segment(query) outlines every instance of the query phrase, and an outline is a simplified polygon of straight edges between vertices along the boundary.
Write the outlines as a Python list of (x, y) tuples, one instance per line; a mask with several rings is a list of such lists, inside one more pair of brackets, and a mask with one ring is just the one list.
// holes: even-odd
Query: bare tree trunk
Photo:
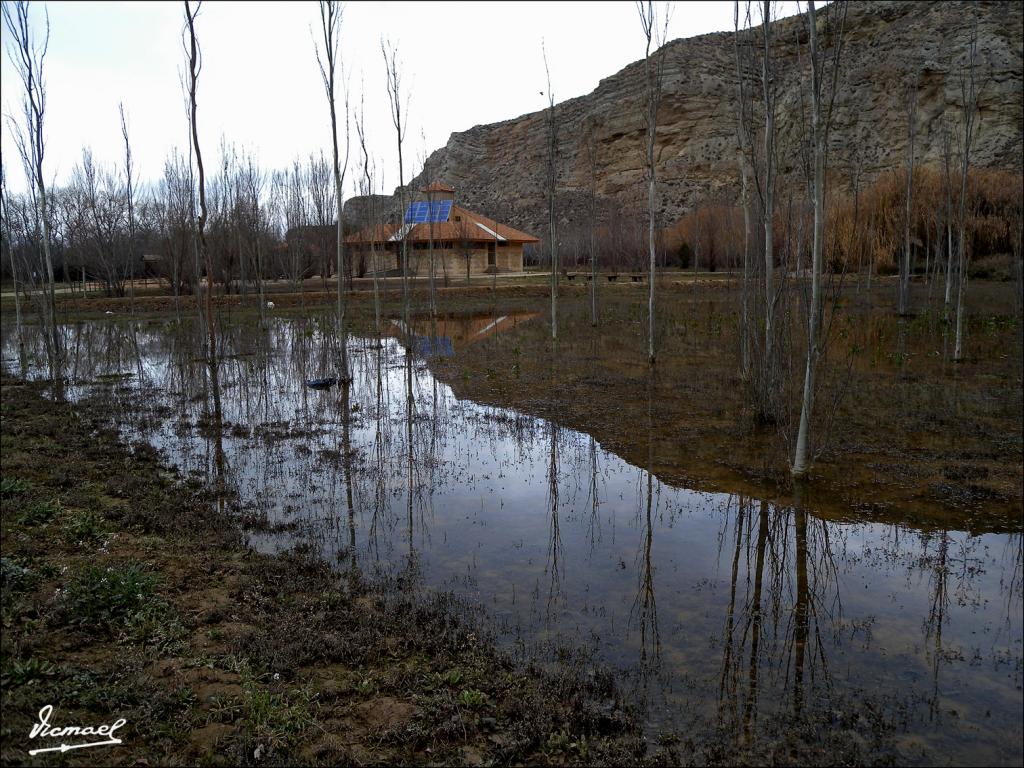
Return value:
[(821, 277), (823, 257), (825, 214), (825, 173), (828, 130), (832, 115), (842, 44), (842, 33), (846, 10), (845, 4), (834, 3), (829, 12), (839, 14), (839, 37), (833, 48), (832, 80), (828, 103), (823, 107), (823, 57), (819, 57), (817, 41), (817, 21), (814, 0), (808, 0), (807, 21), (811, 67), (812, 138), (814, 151), (814, 214), (812, 256), (811, 300), (808, 310), (808, 331), (804, 386), (796, 446), (791, 474), (798, 479), (807, 473), (810, 438), (810, 429), (820, 348), (819, 334), (821, 303)]
[[(648, 247), (649, 269), (648, 314), (648, 359), (650, 366), (656, 363), (655, 337), (655, 294), (656, 272), (655, 212), (656, 200), (656, 167), (654, 155), (658, 113), (660, 105), (662, 77), (664, 69), (665, 47), (669, 17), (667, 7), (664, 16), (664, 30), (659, 30), (656, 14), (652, 0), (638, 2), (637, 6), (646, 43), (645, 51), (646, 107), (646, 123), (647, 135), (646, 158), (648, 181)], [(651, 62), (651, 45), (660, 48), (656, 62)]]
[(926, 261), (924, 273), (925, 281), (928, 287), (928, 292), (927, 296), (928, 302), (930, 305), (931, 290), (930, 269), (931, 263), (930, 259), (931, 255), (931, 228), (926, 218), (924, 223), (925, 237), (925, 245), (924, 249)]
[[(1011, 239), (1016, 274), (1015, 309), (1019, 317), (1024, 309), (1024, 246), (1024, 207), (1024, 197), (1018, 188), (1013, 221), (1011, 225), (1013, 232)], [(1019, 333), (1018, 337), (1024, 339)]]
[(376, 249), (377, 219), (375, 204), (372, 199), (375, 192), (375, 185), (370, 165), (370, 158), (367, 150), (364, 115), (364, 99), (361, 93), (359, 114), (356, 120), (356, 130), (361, 149), (363, 160), (363, 192), (369, 202), (370, 253), (373, 282), (376, 344), (380, 346), (381, 334), (381, 299), (380, 295), (378, 254)]
[(741, 57), (739, 37), (740, 23), (739, 0), (734, 1), (734, 44), (737, 81), (737, 129), (738, 159), (741, 181), (741, 203), (743, 211), (743, 255), (741, 297), (740, 338), (740, 372), (744, 380), (749, 379), (751, 346), (750, 331), (749, 287), (750, 274), (750, 239), (751, 235), (748, 154), (752, 151), (748, 121), (747, 98)]
[(943, 318), (948, 323), (950, 313), (952, 284), (952, 273), (954, 268), (953, 257), (952, 224), (952, 200), (951, 153), (951, 140), (948, 123), (944, 121), (942, 142), (943, 152), (945, 200), (944, 217), (946, 248), (945, 279)]
[(129, 246), (128, 250), (129, 268), (129, 286), (130, 312), (134, 316), (134, 276), (135, 254), (134, 250), (135, 234), (133, 180), (133, 167), (132, 156), (124, 113), (123, 104), (119, 104), (122, 132), (125, 145), (125, 164), (126, 184), (129, 224)]
[(185, 0), (185, 14), (188, 31), (188, 38), (186, 46), (189, 56), (189, 94), (191, 135), (197, 170), (200, 212), (197, 225), (199, 252), (202, 257), (206, 272), (206, 287), (205, 306), (208, 343), (209, 362), (214, 373), (213, 384), (216, 393), (217, 384), (216, 377), (216, 332), (212, 305), (214, 273), (205, 233), (205, 225), (207, 217), (205, 174), (198, 135), (196, 90), (198, 77), (201, 67), (200, 52), (195, 33), (194, 23), (202, 3), (197, 4), (195, 12), (191, 12), (189, 1)]
[(24, 88), (23, 108), (24, 125), (16, 128), (12, 122), (14, 136), (30, 184), (35, 190), (36, 204), (40, 221), (41, 243), (47, 280), (45, 308), (44, 312), (51, 365), (57, 378), (57, 370), (62, 360), (61, 348), (56, 321), (55, 300), (55, 280), (50, 240), (48, 201), (43, 164), (45, 152), (44, 127), (46, 92), (43, 76), (43, 67), (48, 47), (50, 27), (47, 12), (45, 34), (41, 47), (37, 45), (29, 27), (28, 2), (3, 3), (2, 11), (5, 25), (13, 40), (9, 53)]
[(542, 53), (544, 61), (547, 83), (547, 92), (549, 100), (548, 121), (548, 167), (547, 172), (548, 202), (549, 247), (551, 274), (550, 281), (551, 323), (551, 336), (553, 340), (557, 340), (557, 300), (559, 283), (555, 215), (555, 201), (557, 140), (554, 109), (555, 99), (551, 87), (550, 74), (546, 54), (542, 43)]
[(0, 219), (8, 246), (13, 286), (15, 308), (16, 330), (19, 352), (19, 359), (24, 353), (24, 342), (22, 326), (21, 299), (19, 292), (18, 272), (14, 248), (14, 240), (10, 223), (10, 213), (5, 171), (0, 167)]
[(598, 323), (597, 296), (597, 220), (598, 216), (597, 193), (597, 155), (596, 126), (591, 123), (588, 139), (588, 156), (590, 175), (589, 241), (591, 276), (591, 327), (596, 327)]
[[(403, 313), (404, 333), (408, 336), (411, 332), (407, 240), (404, 221), (405, 207), (404, 170), (402, 149), (407, 126), (403, 122), (403, 106), (401, 100), (401, 78), (396, 55), (397, 51), (393, 46), (387, 45), (382, 41), (381, 48), (385, 59), (388, 91), (392, 122), (396, 130), (397, 148), (398, 152), (400, 216), (399, 223), (401, 236), (400, 241), (400, 249), (402, 265)], [(412, 340), (407, 338), (407, 344)]]
[(917, 102), (918, 77), (914, 76), (908, 89), (907, 100), (907, 115), (908, 125), (907, 132), (906, 183), (904, 220), (904, 246), (901, 260), (897, 311), (901, 316), (909, 313), (909, 292), (911, 261), (911, 238), (913, 179), (915, 156), (916, 112)]
[(958, 361), (963, 360), (963, 321), (964, 297), (966, 289), (968, 266), (966, 235), (966, 207), (968, 188), (969, 162), (970, 149), (973, 139), (978, 99), (976, 84), (977, 35), (977, 6), (975, 2), (972, 21), (971, 36), (966, 72), (961, 67), (960, 78), (963, 114), (963, 141), (961, 157), (961, 184), (958, 217), (958, 269), (955, 342), (953, 360)]
[(773, 249), (774, 241), (774, 109), (775, 105), (771, 66), (771, 37), (770, 33), (771, 13), (771, 0), (763, 0), (763, 32), (764, 54), (762, 72), (762, 81), (765, 115), (764, 150), (765, 158), (765, 181), (763, 193), (763, 223), (765, 242), (765, 335), (763, 347), (761, 394), (760, 410), (766, 417), (771, 409), (770, 403), (773, 397), (775, 375), (774, 326), (775, 297), (773, 283), (774, 257)]
[(324, 50), (325, 65), (317, 50), (317, 58), (330, 111), (336, 213), (336, 258), (337, 312), (340, 340), (339, 378), (346, 382), (351, 379), (347, 351), (346, 307), (345, 298), (345, 277), (343, 245), (343, 180), (349, 157), (349, 117), (347, 88), (344, 99), (346, 131), (344, 168), (340, 163), (335, 95), (335, 84), (336, 70), (340, 62), (340, 29), (342, 18), (341, 3), (336, 0), (320, 0), (320, 11)]

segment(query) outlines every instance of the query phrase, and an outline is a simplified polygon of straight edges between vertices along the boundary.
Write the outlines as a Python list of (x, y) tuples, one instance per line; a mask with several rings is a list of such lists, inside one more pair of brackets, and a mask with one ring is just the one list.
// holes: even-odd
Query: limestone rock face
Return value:
[[(967, 56), (973, 5), (966, 2), (857, 2), (850, 3), (846, 24), (840, 82), (830, 140), (830, 180), (839, 187), (849, 187), (859, 164), (862, 183), (904, 165), (907, 139), (907, 82), (919, 74), (916, 152), (920, 163), (941, 163), (943, 120), (959, 127), (961, 102), (959, 74)], [(661, 221), (668, 226), (702, 201), (736, 202), (739, 186), (736, 141), (736, 83), (733, 33), (717, 33), (668, 42), (656, 150)], [(626, 210), (645, 211), (644, 61), (638, 61), (602, 81), (593, 93), (555, 105), (558, 143), (557, 206), (562, 223), (585, 220), (592, 174), (600, 197), (618, 202)], [(546, 231), (546, 110), (452, 134), (446, 146), (430, 154), (423, 173), (408, 185), (412, 190), (435, 178), (454, 186), (460, 203), (544, 238)], [(978, 6), (980, 116), (971, 164), (983, 167), (1019, 168), (1022, 130), (1022, 5), (1016, 2), (985, 2)], [(781, 191), (803, 176), (800, 147), (808, 119), (806, 29), (803, 17), (791, 17), (772, 23)], [(755, 49), (748, 64), (754, 96), (755, 127), (763, 126), (759, 54)], [(588, 150), (592, 131), (596, 157), (592, 164)], [(761, 45), (760, 27), (754, 27), (752, 43)], [(835, 41), (827, 35), (822, 42), (831, 47)]]

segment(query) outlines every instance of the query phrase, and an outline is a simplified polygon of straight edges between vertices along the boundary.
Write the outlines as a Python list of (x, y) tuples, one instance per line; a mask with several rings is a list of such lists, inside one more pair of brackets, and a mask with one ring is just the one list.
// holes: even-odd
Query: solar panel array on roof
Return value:
[(432, 222), (447, 222), (453, 204), (451, 200), (431, 202), (412, 202), (405, 213), (404, 222), (414, 224)]
[(444, 222), (448, 221), (453, 204), (453, 200), (444, 200), (432, 203), (431, 220), (435, 222)]
[(429, 204), (425, 202), (414, 202), (409, 205), (404, 218), (405, 223), (417, 223), (426, 222), (429, 214)]

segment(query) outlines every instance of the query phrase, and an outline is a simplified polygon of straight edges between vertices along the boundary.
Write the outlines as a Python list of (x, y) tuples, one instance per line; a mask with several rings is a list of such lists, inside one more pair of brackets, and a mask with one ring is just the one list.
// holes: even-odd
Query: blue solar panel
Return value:
[(431, 207), (430, 220), (436, 222), (446, 222), (450, 214), (453, 202), (450, 199), (433, 203)]
[(404, 223), (444, 222), (448, 221), (453, 203), (450, 199), (431, 203), (425, 202), (415, 202), (410, 204), (405, 214)]
[(404, 223), (422, 223), (428, 221), (430, 211), (428, 202), (414, 202), (409, 205), (405, 215)]

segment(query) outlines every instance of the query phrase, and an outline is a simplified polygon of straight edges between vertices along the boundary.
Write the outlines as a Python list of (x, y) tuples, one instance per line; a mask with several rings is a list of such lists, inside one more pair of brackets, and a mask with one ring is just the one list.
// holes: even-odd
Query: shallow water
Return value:
[[(487, 611), (508, 649), (553, 660), (563, 645), (586, 649), (598, 661), (615, 668), (628, 700), (642, 707), (650, 737), (671, 728), (693, 736), (723, 723), (738, 740), (756, 738), (759, 726), (786, 712), (862, 735), (889, 729), (904, 762), (1022, 763), (1022, 543), (1020, 532), (983, 534), (863, 522), (834, 522), (757, 499), (674, 488), (607, 451), (590, 436), (512, 411), (459, 400), (394, 338), (349, 340), (352, 387), (315, 391), (303, 386), (305, 379), (336, 374), (337, 345), (314, 320), (276, 320), (263, 332), (254, 325), (227, 328), (217, 372), (221, 402), (214, 404), (199, 329), (161, 322), (136, 325), (107, 321), (65, 327), (70, 398), (109, 388), (123, 405), (121, 428), (126, 437), (150, 441), (180, 468), (223, 483), (237, 493), (254, 525), (248, 540), (257, 550), (276, 551), (304, 544), (340, 568), (399, 575), (423, 588), (447, 589)], [(501, 331), (501, 324), (476, 323), (455, 339), (459, 346)], [(43, 376), (41, 340), (33, 336), (28, 342), (28, 372)], [(15, 372), (20, 367), (10, 334), (4, 336), (4, 365)], [(414, 341), (413, 349), (447, 349), (448, 343)]]

